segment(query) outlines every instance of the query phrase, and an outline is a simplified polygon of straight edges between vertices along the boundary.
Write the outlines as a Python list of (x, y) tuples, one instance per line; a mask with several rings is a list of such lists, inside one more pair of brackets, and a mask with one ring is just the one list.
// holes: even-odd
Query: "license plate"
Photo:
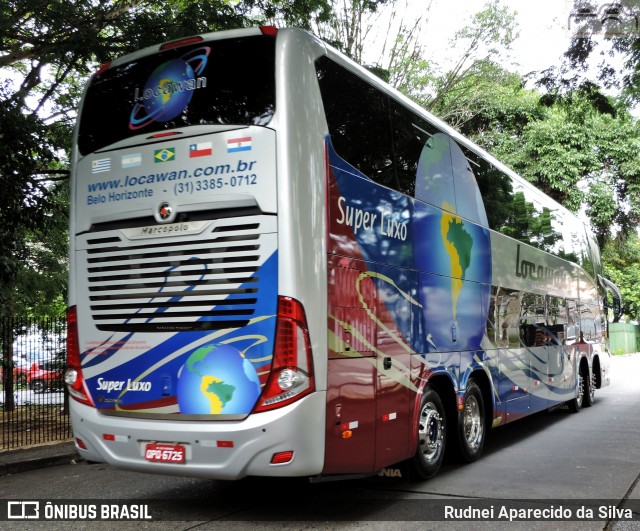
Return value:
[(144, 457), (147, 461), (156, 462), (180, 464), (184, 464), (186, 460), (186, 453), (185, 446), (163, 443), (150, 443), (146, 444)]

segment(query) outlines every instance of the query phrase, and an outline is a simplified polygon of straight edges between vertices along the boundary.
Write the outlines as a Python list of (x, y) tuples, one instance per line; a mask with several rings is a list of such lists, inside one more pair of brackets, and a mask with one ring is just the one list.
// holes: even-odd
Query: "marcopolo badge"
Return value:
[(168, 222), (173, 220), (174, 214), (174, 210), (170, 203), (166, 202), (162, 202), (159, 206), (157, 212), (157, 217), (158, 221), (164, 222)]

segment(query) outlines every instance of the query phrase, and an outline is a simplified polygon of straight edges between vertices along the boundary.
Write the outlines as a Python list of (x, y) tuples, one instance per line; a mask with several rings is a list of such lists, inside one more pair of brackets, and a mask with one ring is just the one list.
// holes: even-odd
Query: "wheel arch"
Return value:
[(591, 368), (589, 362), (588, 357), (586, 354), (582, 353), (577, 361), (577, 364), (576, 368), (577, 374), (581, 374), (582, 370), (586, 368), (587, 374), (590, 378), (591, 374)]

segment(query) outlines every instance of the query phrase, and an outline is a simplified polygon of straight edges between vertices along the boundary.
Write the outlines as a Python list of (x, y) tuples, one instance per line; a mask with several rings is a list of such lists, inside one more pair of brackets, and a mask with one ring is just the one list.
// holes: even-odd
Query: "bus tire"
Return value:
[(593, 361), (593, 368), (592, 366), (594, 391), (602, 387), (602, 374), (600, 364), (599, 357), (596, 356)]
[(480, 388), (474, 379), (472, 378), (468, 381), (464, 397), (463, 410), (458, 413), (458, 437), (459, 453), (462, 460), (466, 462), (472, 462), (478, 459), (482, 452), (486, 436), (485, 411), (483, 397)]
[(582, 408), (583, 403), (584, 399), (585, 390), (585, 386), (584, 369), (581, 367), (578, 373), (575, 389), (575, 395), (573, 399), (568, 402), (569, 409), (573, 413), (578, 413)]
[(446, 427), (447, 427), (445, 410), (439, 394), (433, 389), (427, 387), (422, 398), (417, 423), (417, 449), (412, 462), (414, 471), (423, 479), (428, 479), (436, 475), (443, 461), (446, 443)]
[(595, 397), (595, 378), (589, 378), (589, 370), (585, 365), (584, 370), (584, 393), (582, 405), (584, 407), (590, 407), (593, 405)]

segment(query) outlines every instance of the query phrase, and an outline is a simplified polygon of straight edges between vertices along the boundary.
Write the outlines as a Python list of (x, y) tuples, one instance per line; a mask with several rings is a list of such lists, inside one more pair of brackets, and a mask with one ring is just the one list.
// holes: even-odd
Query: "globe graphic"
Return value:
[(179, 59), (174, 59), (163, 63), (154, 70), (148, 78), (140, 97), (136, 96), (136, 101), (131, 111), (129, 126), (130, 130), (137, 130), (145, 127), (154, 122), (162, 122), (174, 119), (183, 112), (193, 96), (194, 91), (197, 87), (196, 76), (201, 74), (206, 66), (210, 48), (205, 46), (189, 52)]
[(247, 414), (251, 412), (261, 392), (259, 377), (252, 363), (248, 360), (233, 346), (210, 344), (199, 348), (189, 355), (179, 374), (177, 389), (177, 396), (180, 412), (186, 414)]
[(489, 308), (492, 272), (491, 267), (491, 246), (486, 214), (477, 183), (460, 148), (445, 135), (435, 134), (423, 149), (416, 177), (416, 197), (425, 202), (416, 202), (414, 221), (414, 249), (416, 266), (420, 272), (420, 296), (427, 351), (479, 350), (485, 332)]
[(143, 93), (144, 97), (142, 105), (146, 113), (144, 116), (138, 116), (139, 111), (137, 107), (131, 115), (136, 117), (136, 123), (153, 121), (165, 121), (173, 119), (183, 111), (193, 96), (193, 90), (187, 90), (187, 83), (196, 77), (191, 66), (181, 59), (175, 59), (164, 63), (154, 70), (146, 82)]

